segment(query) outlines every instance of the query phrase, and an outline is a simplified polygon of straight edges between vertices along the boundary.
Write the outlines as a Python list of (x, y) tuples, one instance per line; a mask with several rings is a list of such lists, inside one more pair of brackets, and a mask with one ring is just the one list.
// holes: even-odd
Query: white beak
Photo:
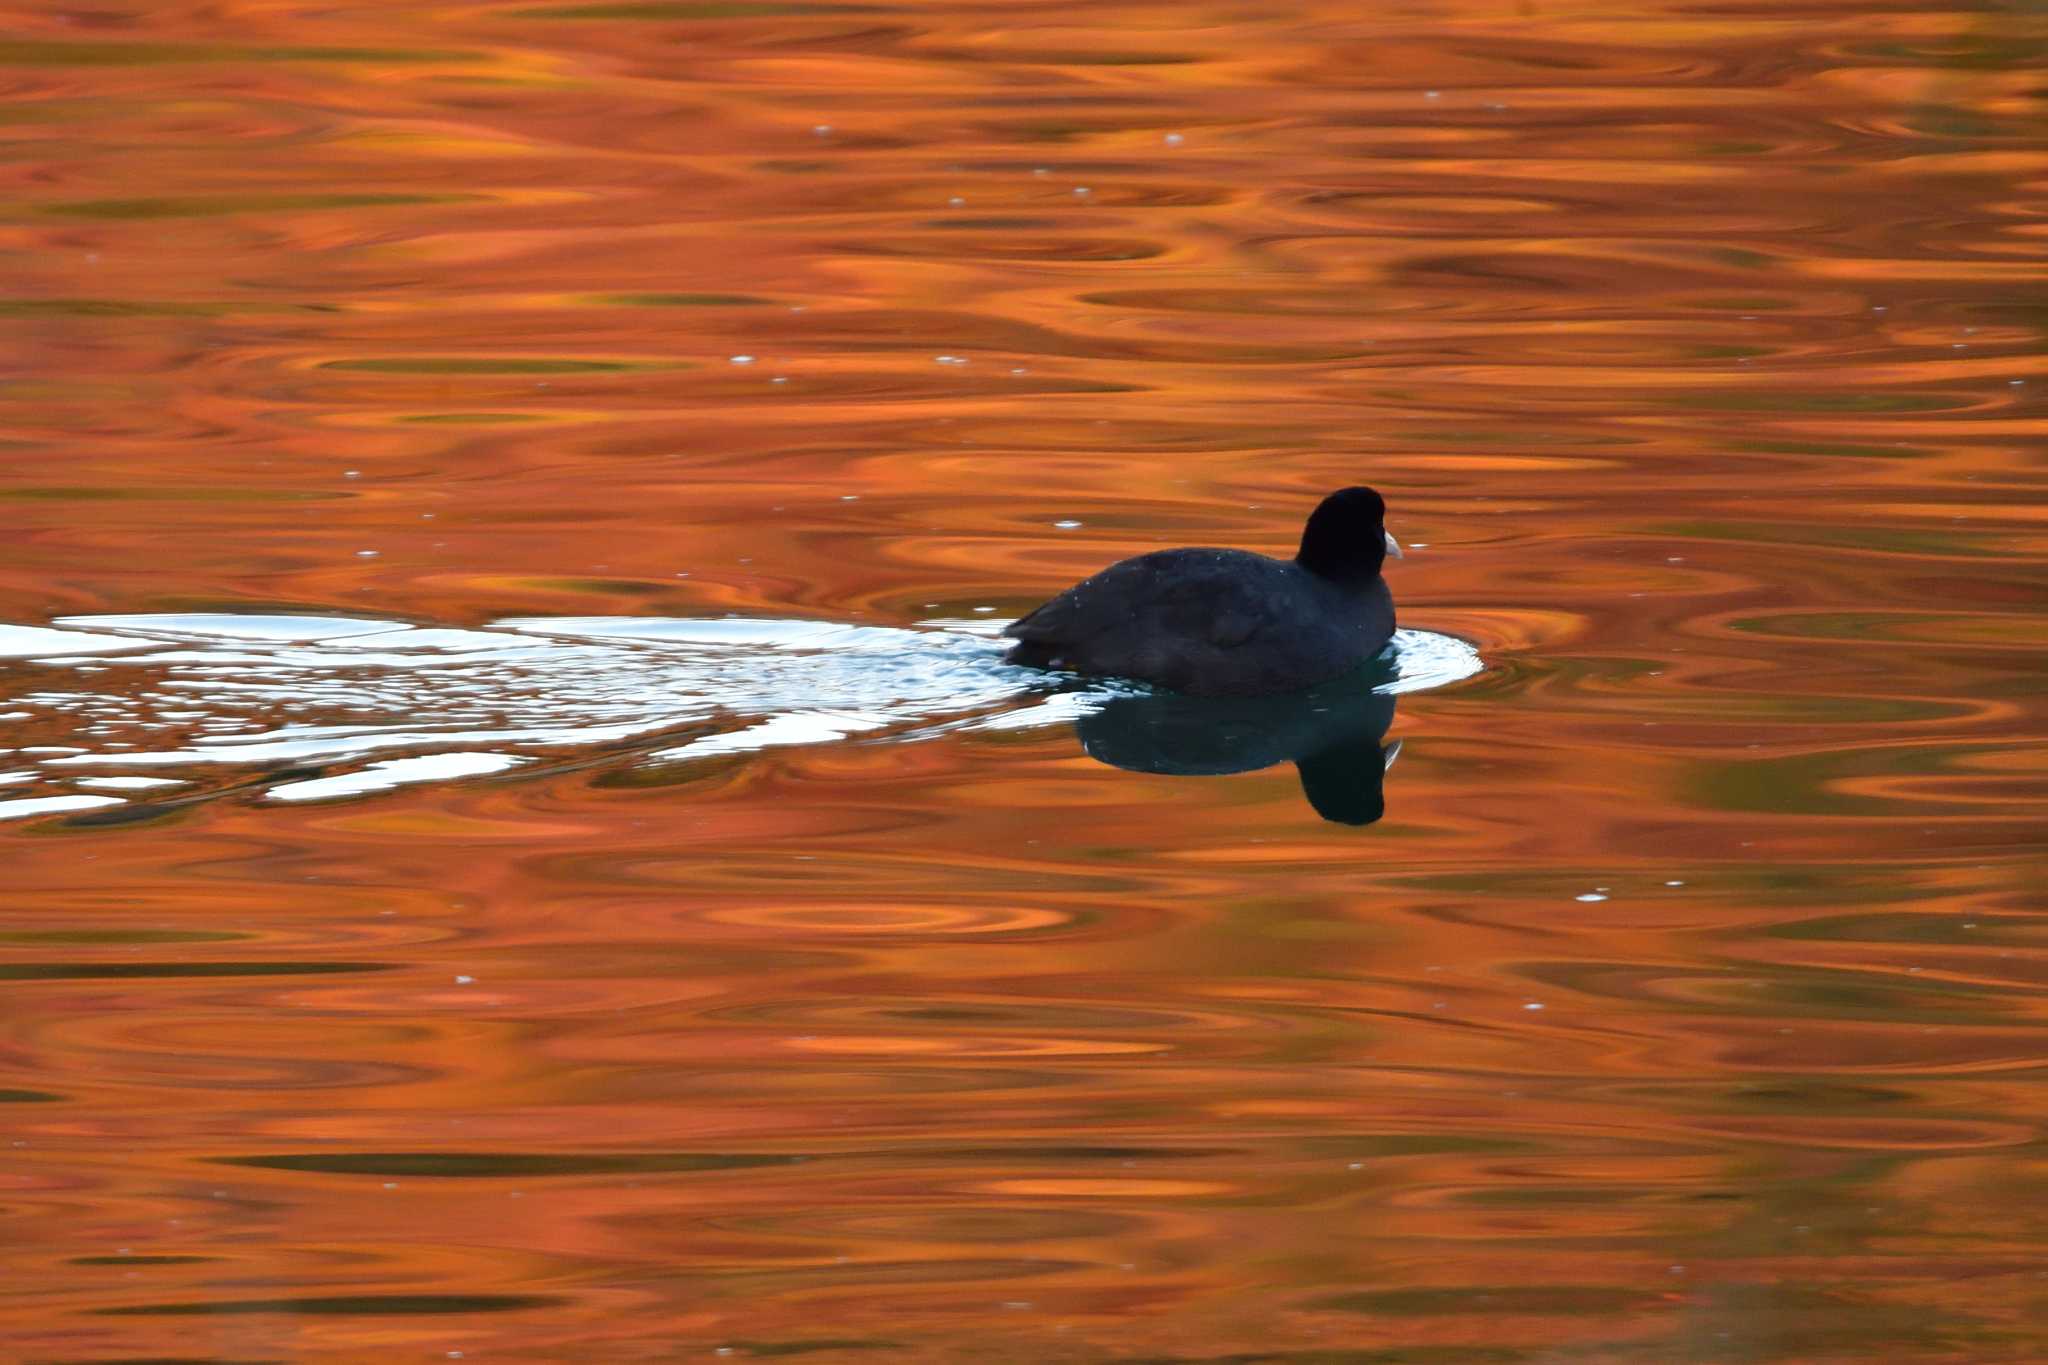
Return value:
[(1390, 770), (1401, 751), (1404, 741), (1398, 739), (1383, 752), (1383, 773)]
[(1385, 546), (1387, 554), (1395, 558), (1404, 558), (1402, 547), (1398, 541), (1388, 532), (1383, 529), (1383, 534), (1385, 541)]

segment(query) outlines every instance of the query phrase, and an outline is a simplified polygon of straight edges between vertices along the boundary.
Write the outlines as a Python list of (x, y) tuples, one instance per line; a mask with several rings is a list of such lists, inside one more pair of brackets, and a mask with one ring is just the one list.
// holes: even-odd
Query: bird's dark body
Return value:
[(1019, 642), (1007, 656), (1011, 662), (1088, 674), (1139, 679), (1191, 696), (1257, 696), (1299, 691), (1357, 669), (1386, 645), (1394, 628), (1394, 604), (1374, 558), (1370, 575), (1325, 576), (1293, 562), (1233, 549), (1184, 548), (1154, 552), (1118, 562), (1068, 589), (1006, 629)]

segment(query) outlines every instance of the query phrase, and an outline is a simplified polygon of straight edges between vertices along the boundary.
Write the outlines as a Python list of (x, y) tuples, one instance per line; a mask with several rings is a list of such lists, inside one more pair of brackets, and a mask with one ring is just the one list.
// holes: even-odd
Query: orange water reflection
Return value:
[(225, 798), (123, 826), (61, 818), (8, 826), (5, 1232), (16, 1266), (0, 1319), (8, 1359), (657, 1360), (806, 1352), (817, 1358), (2033, 1362), (2042, 1358), (2043, 883), (2041, 249), (2048, 222), (2039, 18), (2022, 10), (1661, 4), (1615, 9), (684, 3), (285, 3), (39, 9), (2, 39), (1, 617), (267, 608), (473, 625), (511, 615), (742, 613), (888, 624), (1015, 611), (1122, 553), (1191, 540), (1283, 548), (1321, 491), (1367, 479), (1393, 504), (1403, 621), (1475, 640), (1492, 671), (1401, 703), (1385, 819), (1363, 831), (1318, 820), (1289, 766), (1206, 780), (1104, 768), (1064, 729), (776, 749), (662, 774), (567, 768), (292, 808)]

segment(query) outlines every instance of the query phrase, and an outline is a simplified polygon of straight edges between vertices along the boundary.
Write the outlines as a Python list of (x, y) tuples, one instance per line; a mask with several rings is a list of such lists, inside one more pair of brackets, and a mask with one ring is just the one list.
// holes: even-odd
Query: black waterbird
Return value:
[(1387, 555), (1400, 556), (1400, 546), (1385, 529), (1385, 503), (1373, 488), (1351, 487), (1332, 492), (1308, 517), (1297, 556), (1286, 561), (1242, 550), (1199, 547), (1157, 551), (1118, 562), (1064, 591), (1005, 629), (1018, 642), (1006, 656), (1013, 663), (1093, 675), (1136, 679), (1194, 697), (1247, 697), (1299, 692), (1354, 671), (1385, 648), (1395, 628), (1393, 599), (1380, 571)]

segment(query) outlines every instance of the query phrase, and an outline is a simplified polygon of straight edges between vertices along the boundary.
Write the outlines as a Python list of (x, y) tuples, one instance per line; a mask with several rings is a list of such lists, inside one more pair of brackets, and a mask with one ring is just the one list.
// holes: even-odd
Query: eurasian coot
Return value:
[(1376, 655), (1389, 641), (1395, 625), (1392, 597), (1380, 573), (1385, 556), (1402, 552), (1384, 526), (1384, 500), (1371, 488), (1351, 487), (1326, 496), (1307, 520), (1298, 554), (1290, 561), (1234, 549), (1184, 548), (1153, 552), (1116, 563), (1053, 598), (1004, 631), (1019, 641), (1007, 654), (1009, 662), (1087, 674), (1137, 679), (1191, 696), (1257, 696), (1299, 691), (1342, 676)]

